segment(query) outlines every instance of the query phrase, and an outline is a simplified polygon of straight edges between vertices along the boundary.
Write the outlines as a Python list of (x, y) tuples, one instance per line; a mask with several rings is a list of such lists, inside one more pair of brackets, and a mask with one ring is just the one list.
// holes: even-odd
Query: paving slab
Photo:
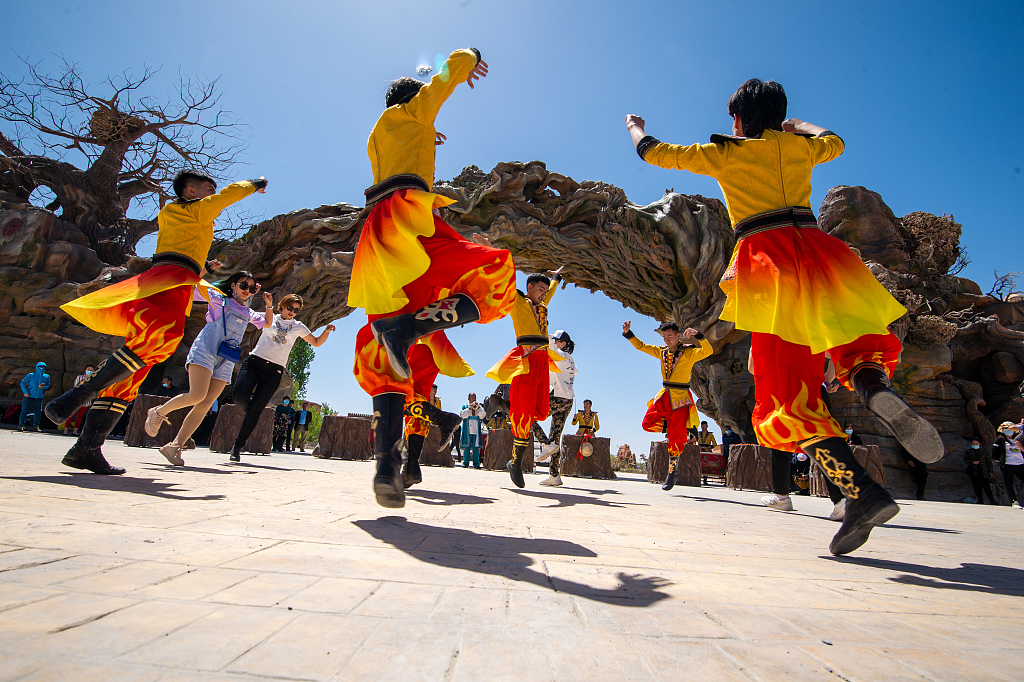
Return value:
[(0, 444), (0, 682), (55, 680), (221, 681), (270, 680), (670, 680), (1018, 680), (1024, 665), (1024, 510), (912, 500), (860, 550), (844, 558), (831, 557), (826, 548), (839, 525), (828, 521), (829, 500), (796, 496), (794, 513), (770, 512), (759, 503), (760, 493), (712, 487), (679, 487), (667, 493), (636, 475), (609, 482), (565, 477), (562, 488), (539, 488), (543, 475), (528, 475), (526, 489), (515, 489), (503, 472), (426, 467), (424, 483), (410, 490), (405, 509), (378, 508), (369, 492), (373, 463), (313, 459), (298, 453), (246, 458), (235, 465), (203, 448), (187, 453), (185, 468), (168, 467), (156, 451), (107, 443), (107, 459), (129, 470), (123, 477), (101, 477), (65, 468), (58, 463), (72, 440), (56, 435), (1, 431)]

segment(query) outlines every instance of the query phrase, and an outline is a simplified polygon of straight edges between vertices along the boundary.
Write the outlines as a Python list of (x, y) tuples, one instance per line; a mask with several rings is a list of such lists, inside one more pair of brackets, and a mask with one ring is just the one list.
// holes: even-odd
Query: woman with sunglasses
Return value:
[[(144, 428), (151, 437), (156, 437), (162, 424), (169, 421), (166, 415), (178, 409), (192, 407), (175, 438), (160, 448), (160, 452), (173, 465), (180, 466), (184, 464), (181, 454), (183, 447), (202, 422), (212, 404), (231, 380), (237, 356), (232, 357), (232, 350), (236, 353), (248, 324), (261, 328), (273, 322), (269, 294), (263, 294), (268, 309), (265, 314), (255, 312), (248, 305), (260, 288), (251, 273), (243, 271), (233, 275), (215, 289), (209, 289), (210, 302), (206, 317), (207, 323), (193, 342), (186, 360), (189, 377), (189, 391), (172, 398), (162, 405), (149, 409)], [(205, 301), (198, 292), (194, 296)]]
[(286, 295), (278, 305), (279, 315), (271, 315), (272, 301), (269, 294), (263, 294), (267, 304), (267, 323), (255, 348), (242, 364), (233, 392), (234, 402), (246, 411), (229, 459), (235, 462), (240, 461), (240, 454), (266, 406), (278, 388), (293, 345), (297, 339), (301, 338), (315, 348), (321, 346), (336, 326), (328, 324), (322, 333), (315, 337), (304, 324), (295, 319), (303, 304), (302, 298), (295, 294)]

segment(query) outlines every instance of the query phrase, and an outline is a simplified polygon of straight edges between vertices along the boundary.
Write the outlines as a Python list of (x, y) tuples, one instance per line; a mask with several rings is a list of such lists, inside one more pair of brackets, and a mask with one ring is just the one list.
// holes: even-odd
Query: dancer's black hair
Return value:
[(782, 85), (774, 81), (763, 81), (755, 78), (744, 82), (730, 98), (728, 104), (728, 112), (730, 116), (738, 115), (741, 121), (744, 136), (750, 138), (759, 138), (766, 129), (782, 131), (782, 122), (786, 117), (788, 101)]
[(181, 170), (175, 177), (172, 184), (175, 195), (179, 198), (184, 198), (184, 193), (189, 182), (211, 182), (216, 189), (217, 184), (215, 180), (207, 174), (194, 170)]
[(666, 331), (674, 331), (679, 332), (680, 330), (678, 326), (675, 322), (666, 322), (659, 326), (656, 331), (660, 333)]
[(225, 280), (214, 284), (215, 287), (228, 298), (232, 297), (232, 285), (242, 280), (248, 279), (253, 281), (255, 284), (255, 279), (251, 272), (245, 271), (240, 271), (235, 273)]
[(528, 287), (536, 283), (541, 282), (550, 286), (550, 278), (540, 273), (533, 273), (528, 276), (527, 281), (527, 285)]
[(401, 77), (391, 82), (386, 94), (386, 107), (390, 107), (406, 103), (412, 100), (412, 99), (426, 83), (410, 77)]

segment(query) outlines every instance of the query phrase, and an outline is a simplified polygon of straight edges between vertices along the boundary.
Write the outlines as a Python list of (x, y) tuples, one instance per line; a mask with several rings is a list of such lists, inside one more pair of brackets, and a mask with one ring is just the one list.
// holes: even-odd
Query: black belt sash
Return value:
[(401, 189), (417, 189), (422, 191), (429, 192), (430, 188), (424, 180), (417, 175), (409, 173), (394, 175), (372, 186), (364, 191), (367, 206), (371, 205), (387, 197), (394, 192)]
[(691, 384), (685, 383), (664, 381), (662, 386), (666, 389), (681, 390), (689, 390)]
[(541, 345), (548, 345), (548, 338), (545, 336), (535, 336), (530, 335), (526, 336), (521, 336), (516, 338), (516, 344), (520, 346)]
[(735, 226), (734, 233), (736, 242), (750, 235), (784, 226), (809, 227), (817, 227), (817, 221), (811, 209), (807, 207), (796, 206), (759, 213), (742, 220)]
[(170, 264), (178, 266), (189, 270), (199, 277), (202, 269), (200, 265), (191, 258), (182, 254), (171, 252), (162, 252), (164, 253), (155, 254), (152, 259), (152, 266)]

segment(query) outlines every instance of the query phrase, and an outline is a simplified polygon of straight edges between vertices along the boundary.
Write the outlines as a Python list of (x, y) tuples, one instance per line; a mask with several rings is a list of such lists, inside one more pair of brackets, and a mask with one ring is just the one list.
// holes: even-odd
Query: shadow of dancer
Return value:
[(901, 571), (902, 575), (888, 578), (892, 581), (904, 584), (954, 590), (973, 591), (1019, 597), (1024, 596), (1024, 570), (1012, 567), (972, 563), (963, 563), (959, 566), (951, 568), (936, 567), (883, 559), (869, 559), (854, 557), (836, 557), (828, 556), (830, 560), (893, 571)]
[(508, 489), (513, 493), (524, 496), (550, 500), (556, 503), (545, 508), (555, 508), (568, 507), (583, 504), (614, 508), (625, 508), (629, 506), (650, 506), (644, 503), (621, 502), (571, 494), (539, 491), (524, 489)]
[[(584, 546), (566, 540), (512, 537), (477, 533), (463, 529), (431, 526), (407, 520), (403, 517), (384, 517), (374, 520), (357, 520), (352, 523), (372, 536), (424, 562), (447, 568), (462, 570), (524, 582), (587, 599), (624, 606), (645, 607), (670, 596), (656, 589), (672, 583), (660, 577), (643, 577), (620, 572), (615, 575), (620, 585), (610, 589), (597, 587), (549, 575), (547, 571), (534, 569), (535, 560), (531, 555), (554, 558), (565, 557), (595, 558), (598, 554)], [(409, 535), (421, 536), (421, 540), (410, 547)]]
[(492, 498), (465, 494), (451, 493), (419, 489), (408, 489), (406, 492), (407, 499), (412, 500), (427, 505), (440, 505), (447, 506), (465, 504), (491, 504), (497, 501), (497, 498)]
[(117, 477), (95, 476), (84, 474), (70, 473), (62, 476), (46, 476), (0, 477), (2, 479), (73, 486), (84, 489), (104, 490), (146, 495), (167, 499), (198, 501), (206, 501), (227, 499), (225, 495), (213, 494), (193, 496), (174, 494), (180, 491), (174, 489), (178, 484), (173, 482), (157, 481), (151, 478), (131, 477), (122, 475)]

